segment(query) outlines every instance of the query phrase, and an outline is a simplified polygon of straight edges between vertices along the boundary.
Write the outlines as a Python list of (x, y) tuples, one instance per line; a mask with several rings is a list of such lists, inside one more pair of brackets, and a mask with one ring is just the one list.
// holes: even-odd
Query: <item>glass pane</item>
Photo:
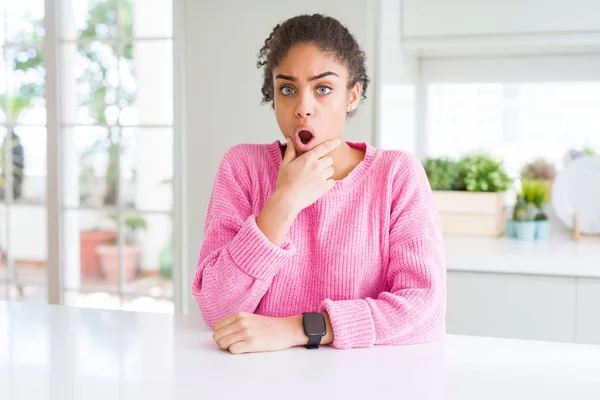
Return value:
[(173, 229), (171, 216), (163, 214), (148, 214), (130, 213), (125, 215), (125, 223), (128, 234), (128, 244), (132, 250), (138, 253), (140, 270), (135, 280), (126, 287), (127, 292), (153, 297), (173, 297), (172, 274)]
[[(47, 140), (46, 129), (42, 127), (24, 126), (19, 126), (14, 128), (12, 143), (12, 171), (13, 193), (13, 200), (28, 203), (45, 203), (46, 199), (47, 153)], [(5, 141), (2, 141), (2, 149), (4, 149)]]
[(173, 11), (172, 0), (120, 0), (119, 12), (123, 35), (126, 37), (150, 37), (154, 38), (171, 37), (173, 30)]
[(8, 241), (10, 248), (10, 253), (15, 265), (17, 280), (38, 286), (44, 286), (46, 281), (47, 247), (47, 210), (44, 204), (34, 205), (12, 204), (8, 209)]
[(6, 25), (7, 41), (12, 42), (37, 42), (42, 41), (45, 34), (44, 29), (44, 0), (13, 0), (11, 1), (5, 1), (6, 21)]
[(65, 66), (69, 66), (64, 76), (63, 90), (64, 118), (65, 122), (70, 125), (93, 124), (103, 124), (114, 125), (118, 121), (120, 109), (118, 91), (119, 77), (117, 51), (113, 46), (97, 41), (91, 43), (79, 44), (64, 44), (63, 61)]
[(63, 272), (65, 290), (78, 290), (83, 287), (90, 287), (100, 290), (116, 291), (118, 287), (118, 251), (116, 245), (118, 238), (118, 225), (113, 212), (106, 210), (67, 210), (64, 215), (64, 250), (65, 254)]
[[(0, 46), (3, 46), (5, 44), (6, 22), (6, 21), (4, 17), (6, 13), (6, 6), (5, 1), (0, 1)], [(0, 69), (0, 77), (2, 74), (1, 72), (5, 70), (3, 69), (4, 68)], [(2, 290), (0, 287), (0, 297), (2, 294)], [(1, 90), (0, 90), (1, 93), (3, 91)]]
[(457, 157), (473, 151), (487, 151), (505, 160), (504, 164), (511, 176), (519, 176), (521, 167), (527, 162), (542, 157), (560, 169), (570, 158), (572, 153), (588, 148), (600, 151), (600, 82), (558, 82), (526, 83), (505, 84), (497, 83), (433, 84), (428, 86), (428, 155), (435, 157)]
[(33, 47), (6, 47), (5, 52), (5, 59), (8, 67), (6, 75), (6, 95), (0, 98), (0, 108), (4, 110), (7, 120), (14, 123), (33, 125), (44, 125), (46, 121), (44, 83), (45, 85), (45, 69), (44, 69), (41, 49)]
[[(7, 52), (6, 47), (1, 47), (0, 50), (0, 124), (6, 123), (7, 119), (7, 112), (5, 109), (6, 105), (7, 83), (7, 72), (10, 64), (7, 61)], [(2, 18), (0, 18), (0, 31), (2, 31)], [(2, 11), (2, 3), (0, 0), (0, 14)]]
[(173, 130), (169, 128), (123, 128), (122, 140), (121, 172), (122, 201), (125, 207), (140, 210), (165, 211), (171, 211), (173, 204), (173, 189), (172, 185), (173, 167)]
[(86, 206), (91, 207), (112, 206), (116, 205), (118, 185), (118, 159), (117, 148), (119, 137), (117, 128), (108, 129), (103, 127), (93, 126), (78, 126), (64, 131), (63, 184), (64, 204), (68, 207)]
[(76, 0), (64, 0), (62, 13), (65, 17), (62, 26), (62, 37), (66, 39), (93, 38), (112, 38), (118, 36), (117, 15), (117, 0), (90, 0), (86, 1)]
[(173, 125), (173, 76), (172, 53), (172, 42), (168, 40), (160, 41), (145, 41), (126, 45), (120, 62), (120, 85), (121, 93), (120, 105), (123, 110), (120, 115), (120, 123), (126, 126), (152, 124)]
[[(11, 278), (7, 268), (7, 255), (8, 241), (7, 218), (7, 205), (0, 203), (0, 282), (3, 282)], [(0, 293), (2, 290), (0, 288)]]

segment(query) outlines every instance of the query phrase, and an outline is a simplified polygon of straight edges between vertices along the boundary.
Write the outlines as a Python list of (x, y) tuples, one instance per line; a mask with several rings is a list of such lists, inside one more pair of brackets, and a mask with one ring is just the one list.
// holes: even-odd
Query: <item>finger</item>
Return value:
[(296, 158), (296, 155), (295, 148), (290, 138), (286, 138), (287, 146), (282, 163), (281, 165), (284, 166), (288, 164)]
[(237, 332), (242, 331), (242, 328), (237, 323), (233, 323), (231, 324), (223, 327), (217, 330), (213, 333), (213, 338), (217, 343), (223, 338), (229, 335), (233, 334)]
[(318, 163), (319, 165), (319, 169), (325, 169), (333, 165), (333, 158), (329, 156), (328, 156), (320, 159)]
[(236, 343), (243, 341), (247, 339), (247, 337), (244, 332), (237, 332), (235, 333), (224, 337), (216, 343), (221, 347), (219, 348), (226, 350), (230, 348), (230, 346)]
[(331, 190), (335, 185), (336, 181), (332, 179), (328, 179), (326, 182), (325, 188), (325, 192), (327, 192)]
[(212, 330), (216, 331), (237, 321), (239, 317), (239, 313), (235, 313), (219, 321), (214, 325), (214, 329)]
[(316, 159), (320, 159), (331, 151), (338, 147), (342, 142), (338, 139), (333, 139), (335, 140), (330, 140), (319, 145), (313, 149), (306, 153), (312, 158)]
[(231, 354), (242, 354), (252, 352), (253, 350), (252, 344), (248, 341), (241, 341), (231, 345), (228, 349)]
[(326, 169), (325, 170), (322, 175), (324, 180), (326, 180), (333, 176), (334, 174), (334, 169), (330, 167)]

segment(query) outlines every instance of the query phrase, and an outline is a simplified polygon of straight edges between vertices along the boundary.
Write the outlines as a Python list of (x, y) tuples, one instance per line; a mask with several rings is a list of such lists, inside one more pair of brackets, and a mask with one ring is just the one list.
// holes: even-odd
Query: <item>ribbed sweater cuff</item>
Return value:
[(238, 233), (229, 245), (229, 254), (234, 263), (247, 274), (259, 280), (270, 280), (277, 273), (283, 262), (294, 254), (295, 248), (291, 242), (285, 242), (283, 248), (275, 246), (263, 233), (258, 227), (256, 221), (256, 215), (250, 215)]
[(321, 312), (325, 311), (328, 313), (334, 336), (332, 347), (342, 349), (366, 347), (370, 347), (374, 345), (376, 337), (374, 323), (370, 308), (366, 301), (360, 299), (354, 300), (333, 301), (328, 299), (323, 302), (321, 306)]

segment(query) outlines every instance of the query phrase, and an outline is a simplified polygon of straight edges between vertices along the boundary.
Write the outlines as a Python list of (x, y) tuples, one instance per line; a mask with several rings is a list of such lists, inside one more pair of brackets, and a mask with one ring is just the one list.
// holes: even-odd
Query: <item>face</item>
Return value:
[(330, 139), (343, 139), (343, 131), (349, 106), (351, 111), (357, 106), (360, 99), (360, 87), (358, 83), (348, 90), (348, 71), (345, 65), (312, 44), (301, 44), (292, 48), (287, 55), (273, 71), (274, 87), (274, 106), (277, 121), (284, 138), (291, 138), (298, 153), (303, 153)]

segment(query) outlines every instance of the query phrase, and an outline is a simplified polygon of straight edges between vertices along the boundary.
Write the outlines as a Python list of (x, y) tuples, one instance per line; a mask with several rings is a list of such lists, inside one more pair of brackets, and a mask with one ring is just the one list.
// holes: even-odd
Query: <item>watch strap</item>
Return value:
[(308, 344), (305, 345), (305, 348), (310, 349), (314, 349), (318, 348), (321, 342), (322, 336), (316, 335), (310, 335), (312, 336), (307, 336), (309, 337), (309, 341)]

